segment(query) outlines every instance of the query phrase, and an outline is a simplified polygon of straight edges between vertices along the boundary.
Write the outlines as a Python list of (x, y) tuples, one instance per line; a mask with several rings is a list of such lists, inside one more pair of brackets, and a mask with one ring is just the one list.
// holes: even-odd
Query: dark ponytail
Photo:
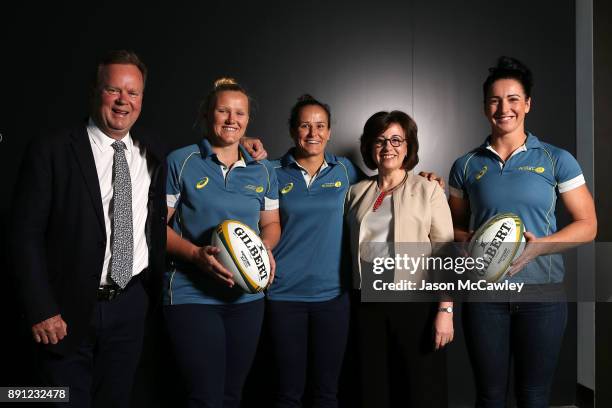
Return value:
[(490, 88), (494, 82), (500, 79), (513, 79), (520, 82), (527, 98), (531, 98), (531, 92), (533, 85), (533, 78), (530, 69), (520, 61), (514, 58), (505, 56), (498, 57), (497, 66), (489, 68), (489, 74), (484, 83), (483, 84), (483, 96), (485, 101), (486, 99)]
[(303, 107), (308, 106), (314, 105), (320, 107), (326, 112), (328, 120), (328, 128), (332, 129), (331, 128), (331, 111), (329, 105), (328, 105), (317, 100), (309, 94), (304, 94), (299, 97), (297, 101), (292, 108), (290, 114), (289, 120), (288, 122), (290, 130), (298, 129), (297, 128), (299, 125), (299, 116), (300, 112)]

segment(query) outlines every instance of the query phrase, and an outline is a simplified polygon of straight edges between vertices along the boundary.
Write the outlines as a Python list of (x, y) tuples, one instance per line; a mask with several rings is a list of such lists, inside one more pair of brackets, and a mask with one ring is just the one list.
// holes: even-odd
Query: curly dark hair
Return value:
[(494, 82), (500, 79), (513, 79), (518, 81), (522, 86), (527, 98), (531, 98), (531, 92), (533, 85), (533, 77), (529, 68), (520, 61), (514, 58), (506, 56), (502, 56), (498, 58), (496, 66), (489, 68), (489, 74), (484, 83), (483, 84), (483, 98), (486, 100), (490, 88)]

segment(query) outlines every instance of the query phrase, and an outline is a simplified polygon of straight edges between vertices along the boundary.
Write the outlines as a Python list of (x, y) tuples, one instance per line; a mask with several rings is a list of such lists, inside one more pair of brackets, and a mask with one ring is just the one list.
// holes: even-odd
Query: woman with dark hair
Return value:
[(264, 302), (262, 293), (247, 294), (234, 285), (232, 275), (215, 257), (221, 249), (211, 246), (211, 237), (218, 224), (227, 219), (239, 220), (259, 232), (270, 257), (272, 268), (270, 282), (274, 279), (274, 264), (271, 250), (279, 240), (278, 187), (274, 171), (265, 163), (256, 161), (240, 144), (249, 122), (249, 98), (244, 88), (233, 79), (223, 78), (216, 81), (202, 108), (202, 119), (206, 127), (204, 139), (198, 144), (178, 149), (168, 156), (167, 204), (169, 222), (167, 248), (172, 260), (171, 268), (165, 275), (164, 314), (177, 361), (185, 381), (189, 407), (239, 407), (242, 388), (255, 354), (263, 319)]
[[(456, 241), (470, 240), (470, 218), (473, 217), (473, 230), (477, 228), (493, 215), (508, 212), (516, 213), (525, 224), (527, 245), (523, 253), (512, 265), (506, 277), (510, 282), (525, 283), (524, 292), (533, 287), (545, 286), (553, 291), (563, 280), (564, 270), (560, 254), (551, 254), (570, 243), (587, 242), (595, 238), (597, 224), (594, 205), (577, 160), (567, 151), (541, 141), (531, 133), (525, 131), (525, 117), (532, 107), (531, 90), (533, 82), (530, 70), (518, 60), (502, 56), (495, 67), (491, 68), (483, 85), (484, 111), (492, 131), (482, 145), (456, 160), (450, 172), (450, 203)], [(554, 296), (551, 301), (530, 302), (464, 303), (463, 314), (466, 340), (475, 376), (477, 391), (476, 407), (505, 407), (511, 358), (514, 358), (515, 388), (519, 407), (548, 407), (549, 393), (567, 320), (567, 304)], [(558, 230), (554, 210), (558, 195), (573, 219), (568, 225)]]
[(325, 151), (331, 136), (331, 112), (329, 106), (308, 95), (302, 95), (292, 109), (289, 120), (289, 130), (295, 145), (281, 158), (273, 162), (279, 183), (280, 216), (283, 234), (273, 253), (277, 262), (277, 277), (267, 292), (267, 315), (277, 370), (278, 384), (275, 399), (275, 407), (299, 407), (304, 392), (308, 362), (311, 370), (313, 407), (337, 407), (337, 386), (348, 334), (349, 318), (349, 301), (343, 276), (347, 275), (342, 265), (343, 217), (345, 196), (350, 185), (362, 177), (362, 173), (347, 159)]
[[(451, 217), (444, 190), (439, 186), (413, 174), (412, 170), (418, 162), (417, 124), (404, 111), (377, 112), (367, 120), (361, 139), (361, 151), (364, 161), (369, 168), (378, 170), (378, 175), (350, 187), (347, 205), (347, 221), (350, 231), (354, 283), (355, 289), (361, 289), (362, 277), (361, 264), (372, 260), (372, 254), (365, 252), (381, 252), (376, 249), (368, 249), (371, 243), (387, 243), (393, 253), (402, 244), (408, 243), (420, 248), (431, 248), (432, 244), (452, 241), (453, 233)], [(446, 366), (444, 352), (438, 351), (453, 340), (452, 302), (431, 302), (375, 303), (364, 302), (359, 304), (359, 342), (362, 382), (362, 401), (364, 407), (383, 407), (404, 405), (412, 407), (447, 407)], [(394, 281), (422, 279), (422, 275), (410, 276), (410, 272), (395, 270)], [(395, 254), (387, 253), (391, 258)]]

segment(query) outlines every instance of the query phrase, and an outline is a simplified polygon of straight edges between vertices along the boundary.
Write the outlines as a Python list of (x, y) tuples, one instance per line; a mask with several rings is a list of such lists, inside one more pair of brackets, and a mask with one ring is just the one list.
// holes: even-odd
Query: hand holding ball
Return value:
[(256, 293), (265, 289), (269, 282), (271, 270), (270, 261), (267, 250), (257, 233), (243, 223), (235, 220), (225, 220), (218, 226), (213, 234), (211, 245), (216, 247), (220, 250), (216, 257), (223, 266), (233, 274), (234, 282), (247, 293)]
[(474, 270), (475, 277), (478, 279), (484, 279), (490, 282), (497, 282), (502, 280), (506, 275), (511, 266), (512, 262), (521, 255), (525, 246), (524, 225), (520, 217), (512, 213), (502, 213), (492, 217), (484, 223), (474, 234), (469, 244), (468, 251), (473, 258), (483, 258), (485, 267), (481, 269)]

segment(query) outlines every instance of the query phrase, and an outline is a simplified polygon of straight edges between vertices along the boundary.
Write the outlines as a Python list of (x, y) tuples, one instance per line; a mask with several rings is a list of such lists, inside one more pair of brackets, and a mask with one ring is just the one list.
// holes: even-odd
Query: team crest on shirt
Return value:
[(249, 185), (251, 184), (245, 186), (245, 188), (249, 190), (254, 191), (257, 193), (261, 193), (264, 191), (264, 187), (260, 185), (261, 186)]
[(481, 179), (486, 173), (488, 170), (488, 166), (486, 165), (484, 166), (483, 166), (481, 170), (476, 174), (475, 178), (477, 181)]
[(290, 192), (293, 188), (294, 185), (293, 182), (289, 182), (291, 183), (287, 183), (281, 190), (281, 194), (286, 194)]
[(197, 182), (196, 185), (196, 189), (201, 189), (205, 187), (208, 183), (209, 182), (209, 178), (208, 177), (204, 177), (204, 178)]
[(541, 174), (545, 172), (545, 168), (541, 166), (535, 167), (537, 166), (523, 166), (516, 168), (521, 171), (529, 171), (537, 173), (537, 174)]
[(324, 183), (320, 186), (323, 188), (338, 188), (342, 186), (342, 182), (340, 181), (337, 181), (333, 182)]

